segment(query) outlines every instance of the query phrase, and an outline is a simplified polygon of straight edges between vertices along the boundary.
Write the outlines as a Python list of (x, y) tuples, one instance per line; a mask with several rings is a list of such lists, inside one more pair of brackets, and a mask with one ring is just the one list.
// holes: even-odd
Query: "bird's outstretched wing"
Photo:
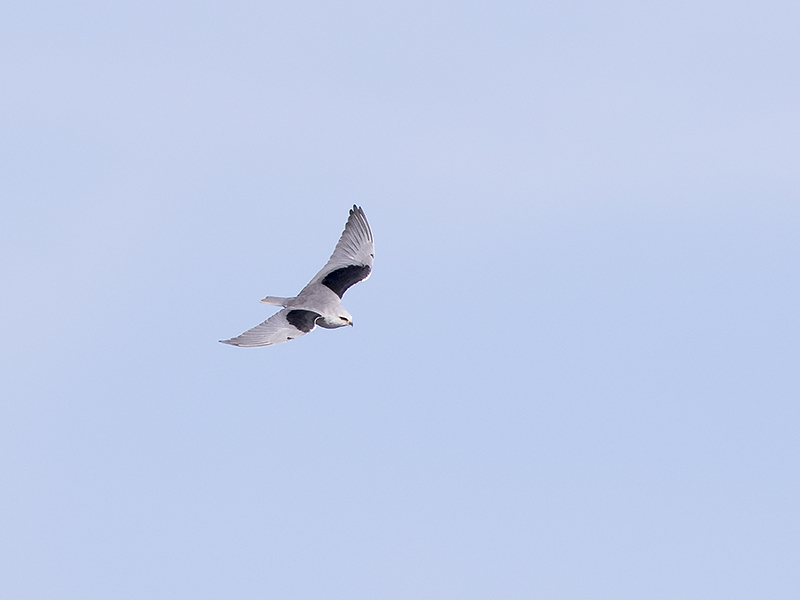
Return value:
[(315, 321), (322, 315), (313, 311), (287, 308), (280, 311), (262, 323), (236, 337), (226, 340), (219, 340), (223, 343), (243, 347), (252, 347), (273, 345), (288, 341), (312, 331), (316, 325)]
[(351, 210), (343, 232), (330, 258), (326, 264), (311, 281), (306, 288), (314, 284), (320, 284), (324, 285), (333, 291), (341, 298), (347, 289), (356, 283), (364, 280), (370, 275), (374, 260), (374, 243), (371, 230), (363, 210), (355, 204)]

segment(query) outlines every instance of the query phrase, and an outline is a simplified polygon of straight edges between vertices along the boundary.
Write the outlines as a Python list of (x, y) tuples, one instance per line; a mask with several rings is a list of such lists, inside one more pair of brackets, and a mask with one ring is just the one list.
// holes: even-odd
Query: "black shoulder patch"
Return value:
[(369, 275), (371, 270), (369, 266), (365, 265), (350, 265), (335, 270), (326, 275), (323, 279), (321, 283), (330, 289), (341, 298), (347, 289), (353, 285), (363, 280)]
[(312, 311), (299, 309), (289, 310), (286, 316), (287, 321), (293, 326), (304, 333), (307, 333), (313, 329), (315, 325), (315, 320), (322, 315)]

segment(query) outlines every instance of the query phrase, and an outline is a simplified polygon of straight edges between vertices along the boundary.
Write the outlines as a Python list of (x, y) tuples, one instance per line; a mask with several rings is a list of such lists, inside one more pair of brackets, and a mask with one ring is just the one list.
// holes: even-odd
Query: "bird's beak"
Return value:
[(353, 326), (354, 322), (353, 324), (353, 321), (350, 321), (349, 324), (351, 326)]

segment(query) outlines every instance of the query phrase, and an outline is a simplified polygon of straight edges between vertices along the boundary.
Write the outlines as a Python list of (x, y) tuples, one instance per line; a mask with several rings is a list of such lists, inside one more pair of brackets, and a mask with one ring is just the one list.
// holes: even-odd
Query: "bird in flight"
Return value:
[(355, 284), (368, 278), (372, 269), (374, 258), (374, 244), (371, 230), (363, 210), (355, 205), (351, 209), (343, 232), (328, 262), (302, 290), (297, 296), (290, 298), (268, 296), (261, 300), (262, 303), (285, 307), (262, 323), (238, 336), (220, 342), (241, 347), (254, 347), (278, 344), (297, 338), (314, 330), (316, 325), (331, 329), (353, 324), (352, 316), (342, 305), (340, 301), (345, 291)]

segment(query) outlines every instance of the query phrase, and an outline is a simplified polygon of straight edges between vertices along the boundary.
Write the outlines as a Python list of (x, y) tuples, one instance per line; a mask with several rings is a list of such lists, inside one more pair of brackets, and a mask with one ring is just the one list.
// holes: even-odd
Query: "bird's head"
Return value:
[(349, 325), (352, 326), (353, 324), (353, 319), (349, 312), (343, 308), (340, 308), (337, 317), (341, 326)]

